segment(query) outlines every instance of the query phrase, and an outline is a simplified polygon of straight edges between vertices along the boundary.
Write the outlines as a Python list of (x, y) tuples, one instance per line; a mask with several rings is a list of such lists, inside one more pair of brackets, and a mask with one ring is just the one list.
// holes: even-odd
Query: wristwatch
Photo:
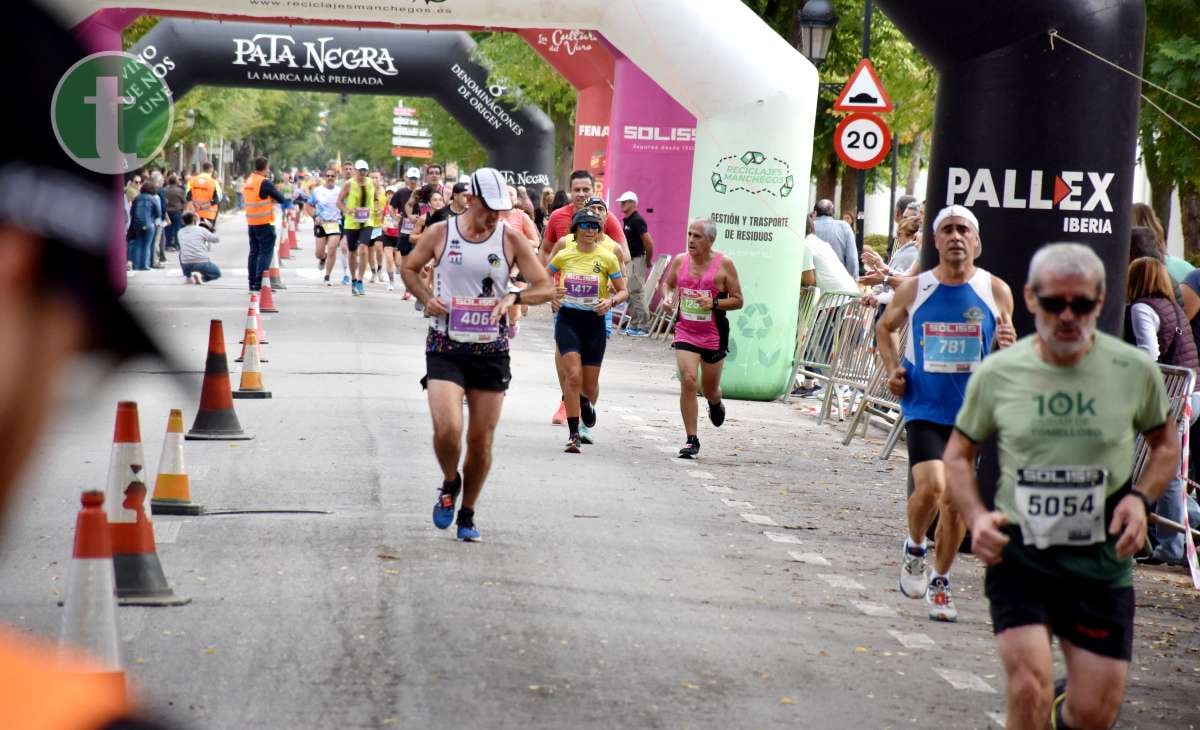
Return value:
[(521, 301), (521, 291), (508, 292), (514, 296), (514, 300), (513, 305), (519, 304)]
[(1131, 490), (1131, 494), (1139, 498), (1145, 506), (1145, 514), (1148, 516), (1155, 512), (1156, 502), (1151, 500), (1145, 493), (1135, 490)]

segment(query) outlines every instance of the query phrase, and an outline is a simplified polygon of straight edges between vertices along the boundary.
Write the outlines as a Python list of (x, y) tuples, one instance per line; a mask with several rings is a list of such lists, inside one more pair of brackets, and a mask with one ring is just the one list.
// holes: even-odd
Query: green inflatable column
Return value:
[[(730, 312), (730, 349), (721, 381), (725, 398), (768, 401), (779, 398), (789, 387), (795, 339), (808, 198), (815, 108), (816, 72), (811, 73), (812, 97), (782, 96), (761, 100), (749, 107), (698, 120), (690, 217), (712, 219), (719, 229), (715, 248), (731, 257), (739, 273), (745, 304), (741, 310)], [(746, 118), (757, 117), (755, 128), (747, 129)]]

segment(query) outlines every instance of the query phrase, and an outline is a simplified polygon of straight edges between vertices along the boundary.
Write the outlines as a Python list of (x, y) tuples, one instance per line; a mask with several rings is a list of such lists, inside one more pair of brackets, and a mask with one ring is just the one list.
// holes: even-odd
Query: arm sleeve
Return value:
[(993, 434), (996, 429), (993, 394), (996, 388), (989, 386), (991, 368), (986, 364), (969, 379), (964, 402), (957, 415), (955, 428), (973, 442), (980, 443)]
[(264, 179), (260, 187), (259, 193), (260, 197), (270, 197), (280, 204), (285, 202), (284, 198), (275, 187), (271, 181)]
[(605, 233), (616, 242), (621, 243), (627, 243), (622, 224), (613, 213), (609, 212), (606, 219), (604, 229)]
[(215, 243), (219, 242), (219, 235), (213, 232), (209, 231), (203, 227), (197, 227), (201, 232), (203, 239), (211, 243)]
[(1132, 328), (1136, 346), (1147, 354), (1152, 360), (1157, 361), (1160, 355), (1157, 333), (1161, 324), (1159, 317), (1149, 304), (1142, 303), (1136, 303), (1131, 306), (1131, 314)]
[(1166, 392), (1165, 385), (1157, 367), (1148, 363), (1142, 375), (1142, 381), (1144, 385), (1140, 406), (1135, 416), (1135, 428), (1138, 432), (1143, 433), (1157, 428), (1166, 423), (1170, 412), (1170, 403)]
[(859, 275), (859, 269), (857, 251), (857, 247), (853, 231), (849, 226), (843, 222), (844, 229), (848, 234), (844, 241), (843, 258), (846, 268), (852, 277), (857, 278)]

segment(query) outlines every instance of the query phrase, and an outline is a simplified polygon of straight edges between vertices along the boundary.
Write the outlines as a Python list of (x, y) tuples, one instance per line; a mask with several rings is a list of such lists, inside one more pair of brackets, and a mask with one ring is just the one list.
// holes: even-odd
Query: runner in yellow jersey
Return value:
[(574, 245), (561, 250), (549, 261), (548, 270), (553, 276), (561, 272), (556, 298), (559, 308), (555, 323), (555, 338), (570, 436), (565, 449), (566, 453), (579, 453), (581, 441), (579, 430), (581, 420), (588, 429), (596, 424), (595, 404), (599, 395), (599, 375), (606, 345), (605, 315), (615, 305), (625, 300), (628, 295), (617, 256), (600, 245), (602, 219), (587, 209), (576, 213), (570, 227), (575, 236)]

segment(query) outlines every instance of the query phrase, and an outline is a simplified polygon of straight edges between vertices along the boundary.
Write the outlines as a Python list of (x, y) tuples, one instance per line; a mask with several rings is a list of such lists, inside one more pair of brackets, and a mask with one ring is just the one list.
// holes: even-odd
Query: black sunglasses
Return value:
[(577, 228), (584, 230), (591, 230), (596, 231), (600, 230), (600, 225), (596, 223), (589, 222), (587, 223), (581, 223), (577, 225)]
[(1069, 300), (1063, 297), (1052, 297), (1037, 295), (1036, 298), (1040, 307), (1047, 312), (1055, 315), (1059, 314), (1069, 307), (1075, 315), (1082, 316), (1092, 313), (1098, 304), (1098, 299), (1077, 298)]

